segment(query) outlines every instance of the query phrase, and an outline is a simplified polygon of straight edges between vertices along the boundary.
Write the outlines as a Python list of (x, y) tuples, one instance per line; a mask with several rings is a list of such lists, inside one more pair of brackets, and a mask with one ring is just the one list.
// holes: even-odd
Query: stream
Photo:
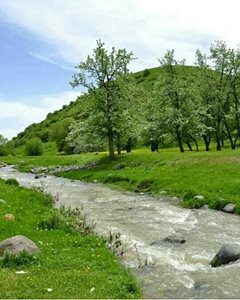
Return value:
[[(44, 187), (44, 191), (51, 194), (59, 200), (54, 204), (57, 208), (61, 205), (68, 207), (83, 207), (83, 211), (87, 214), (89, 222), (96, 221), (96, 232), (100, 235), (109, 236), (109, 232), (120, 233), (124, 252), (122, 259), (124, 264), (131, 269), (141, 284), (145, 298), (240, 298), (240, 260), (228, 265), (213, 268), (208, 264), (224, 243), (240, 241), (240, 216), (231, 215), (223, 212), (206, 209), (185, 209), (179, 206), (177, 199), (161, 196), (156, 198), (145, 195), (139, 195), (135, 193), (113, 190), (100, 184), (82, 182), (51, 176), (42, 177), (36, 180), (34, 174), (21, 173), (9, 166), (0, 168), (0, 177), (4, 179), (11, 178), (16, 178), (21, 185), (27, 187)], [(180, 233), (186, 240), (185, 244), (174, 245), (166, 242), (156, 246), (150, 244), (174, 233)]]

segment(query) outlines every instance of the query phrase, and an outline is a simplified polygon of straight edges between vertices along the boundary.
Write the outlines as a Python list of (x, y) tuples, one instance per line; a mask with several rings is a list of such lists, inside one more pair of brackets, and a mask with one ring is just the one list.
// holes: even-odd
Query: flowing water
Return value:
[[(82, 182), (49, 176), (45, 178), (35, 179), (33, 174), (20, 173), (10, 167), (1, 167), (0, 172), (0, 177), (4, 179), (11, 178), (16, 178), (20, 184), (27, 187), (44, 186), (44, 190), (58, 198), (55, 206), (78, 207), (83, 206), (84, 211), (88, 214), (89, 220), (96, 220), (96, 232), (101, 235), (109, 235), (110, 231), (121, 234), (121, 239), (124, 245), (123, 261), (135, 274), (139, 279), (143, 288), (145, 298), (240, 298), (240, 261), (216, 268), (210, 268), (209, 263), (223, 243), (240, 242), (240, 216), (231, 215), (222, 212), (205, 209), (193, 210), (185, 209), (179, 206), (176, 199), (164, 197), (155, 198), (128, 192), (122, 192), (110, 189), (102, 185)], [(173, 233), (181, 233), (187, 242), (177, 246), (167, 243), (156, 246), (149, 246), (153, 242), (159, 240)]]

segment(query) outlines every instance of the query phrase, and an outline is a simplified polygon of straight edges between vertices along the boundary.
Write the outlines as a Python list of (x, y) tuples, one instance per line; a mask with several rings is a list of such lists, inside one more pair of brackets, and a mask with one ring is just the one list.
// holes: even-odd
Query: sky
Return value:
[(82, 88), (72, 89), (69, 83), (74, 72), (74, 66), (85, 60), (96, 46), (96, 40), (101, 39), (108, 47), (125, 48), (129, 51), (133, 51), (136, 58), (130, 66), (132, 72), (158, 66), (158, 58), (162, 57), (167, 50), (175, 49), (177, 58), (181, 59), (185, 58), (188, 64), (193, 64), (196, 49), (207, 52), (211, 43), (217, 40), (224, 40), (229, 47), (237, 47), (240, 42), (239, 30), (240, 26), (240, 0), (234, 0), (223, 1), (215, 0), (91, 0), (0, 0), (0, 64), (1, 68), (0, 77), (0, 133), (9, 139), (21, 132), (28, 125), (42, 121), (48, 113), (53, 111), (74, 100), (81, 94)]

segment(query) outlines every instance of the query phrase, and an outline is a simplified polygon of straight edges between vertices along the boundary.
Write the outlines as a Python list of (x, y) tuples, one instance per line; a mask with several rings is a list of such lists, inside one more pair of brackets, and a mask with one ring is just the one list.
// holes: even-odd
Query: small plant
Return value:
[(134, 191), (137, 192), (149, 192), (151, 189), (152, 185), (154, 181), (149, 179), (145, 179), (145, 180), (140, 181), (137, 185)]
[(18, 186), (19, 186), (19, 182), (14, 178), (10, 178), (5, 181), (5, 182), (7, 185)]
[(29, 265), (36, 264), (38, 261), (38, 257), (25, 251), (23, 251), (17, 254), (13, 254), (10, 252), (6, 252), (1, 262), (2, 269), (3, 268), (8, 268), (21, 266), (21, 267)]
[(46, 219), (39, 222), (38, 227), (39, 229), (46, 230), (63, 230), (67, 233), (77, 232), (76, 231), (82, 235), (88, 235), (92, 233), (95, 227), (95, 223), (88, 224), (86, 221), (86, 215), (82, 213), (82, 209), (77, 208), (73, 209), (70, 208), (66, 209), (62, 206), (59, 210), (54, 210), (51, 215)]
[(26, 143), (25, 149), (26, 155), (31, 156), (38, 156), (43, 154), (43, 150), (42, 141), (38, 138), (35, 138), (28, 140)]
[(104, 183), (113, 183), (123, 181), (129, 182), (129, 178), (127, 177), (119, 176), (110, 174), (104, 179)]
[(45, 220), (40, 221), (38, 225), (39, 230), (40, 229), (47, 230), (51, 230), (62, 229), (64, 224), (63, 224), (64, 222), (59, 213), (60, 212), (54, 211), (53, 211), (51, 215)]

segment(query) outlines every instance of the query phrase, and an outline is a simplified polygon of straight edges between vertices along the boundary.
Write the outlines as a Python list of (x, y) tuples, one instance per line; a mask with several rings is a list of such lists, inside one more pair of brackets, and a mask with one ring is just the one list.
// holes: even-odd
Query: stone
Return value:
[(113, 169), (116, 170), (120, 170), (125, 168), (125, 165), (123, 164), (118, 164), (114, 166)]
[(93, 183), (98, 183), (98, 181), (99, 180), (95, 179), (94, 178)]
[(194, 200), (204, 200), (204, 196), (202, 195), (196, 195), (195, 197), (194, 195)]
[(240, 244), (236, 243), (230, 243), (228, 244), (224, 244), (209, 264), (213, 267), (217, 267), (224, 264), (227, 264), (233, 261), (240, 259)]
[(201, 207), (203, 209), (209, 209), (209, 206), (206, 204)]
[(31, 240), (26, 237), (21, 235), (17, 235), (17, 236), (12, 237), (4, 240), (0, 242), (0, 256), (3, 256), (5, 252), (6, 251), (7, 251), (15, 255), (16, 254), (25, 251), (30, 254), (38, 254), (41, 252), (40, 251), (36, 244)]
[(225, 205), (222, 209), (222, 211), (223, 211), (227, 213), (234, 213), (236, 208), (236, 205), (234, 204), (229, 204)]
[(4, 220), (10, 221), (14, 221), (15, 220), (15, 216), (12, 214), (5, 214), (4, 216)]
[(173, 234), (166, 237), (158, 241), (156, 241), (150, 244), (150, 246), (159, 246), (164, 244), (165, 243), (169, 243), (174, 245), (178, 245), (183, 244), (187, 241), (185, 239), (181, 234), (177, 233), (175, 234)]
[(41, 177), (39, 175), (34, 175), (36, 176), (33, 178), (38, 179)]
[(0, 205), (2, 205), (6, 204), (6, 201), (2, 199), (0, 199)]
[(141, 196), (145, 195), (145, 193), (143, 192), (139, 192), (140, 197)]
[(166, 195), (167, 193), (167, 191), (163, 190), (162, 191), (161, 190), (159, 194), (162, 195)]

